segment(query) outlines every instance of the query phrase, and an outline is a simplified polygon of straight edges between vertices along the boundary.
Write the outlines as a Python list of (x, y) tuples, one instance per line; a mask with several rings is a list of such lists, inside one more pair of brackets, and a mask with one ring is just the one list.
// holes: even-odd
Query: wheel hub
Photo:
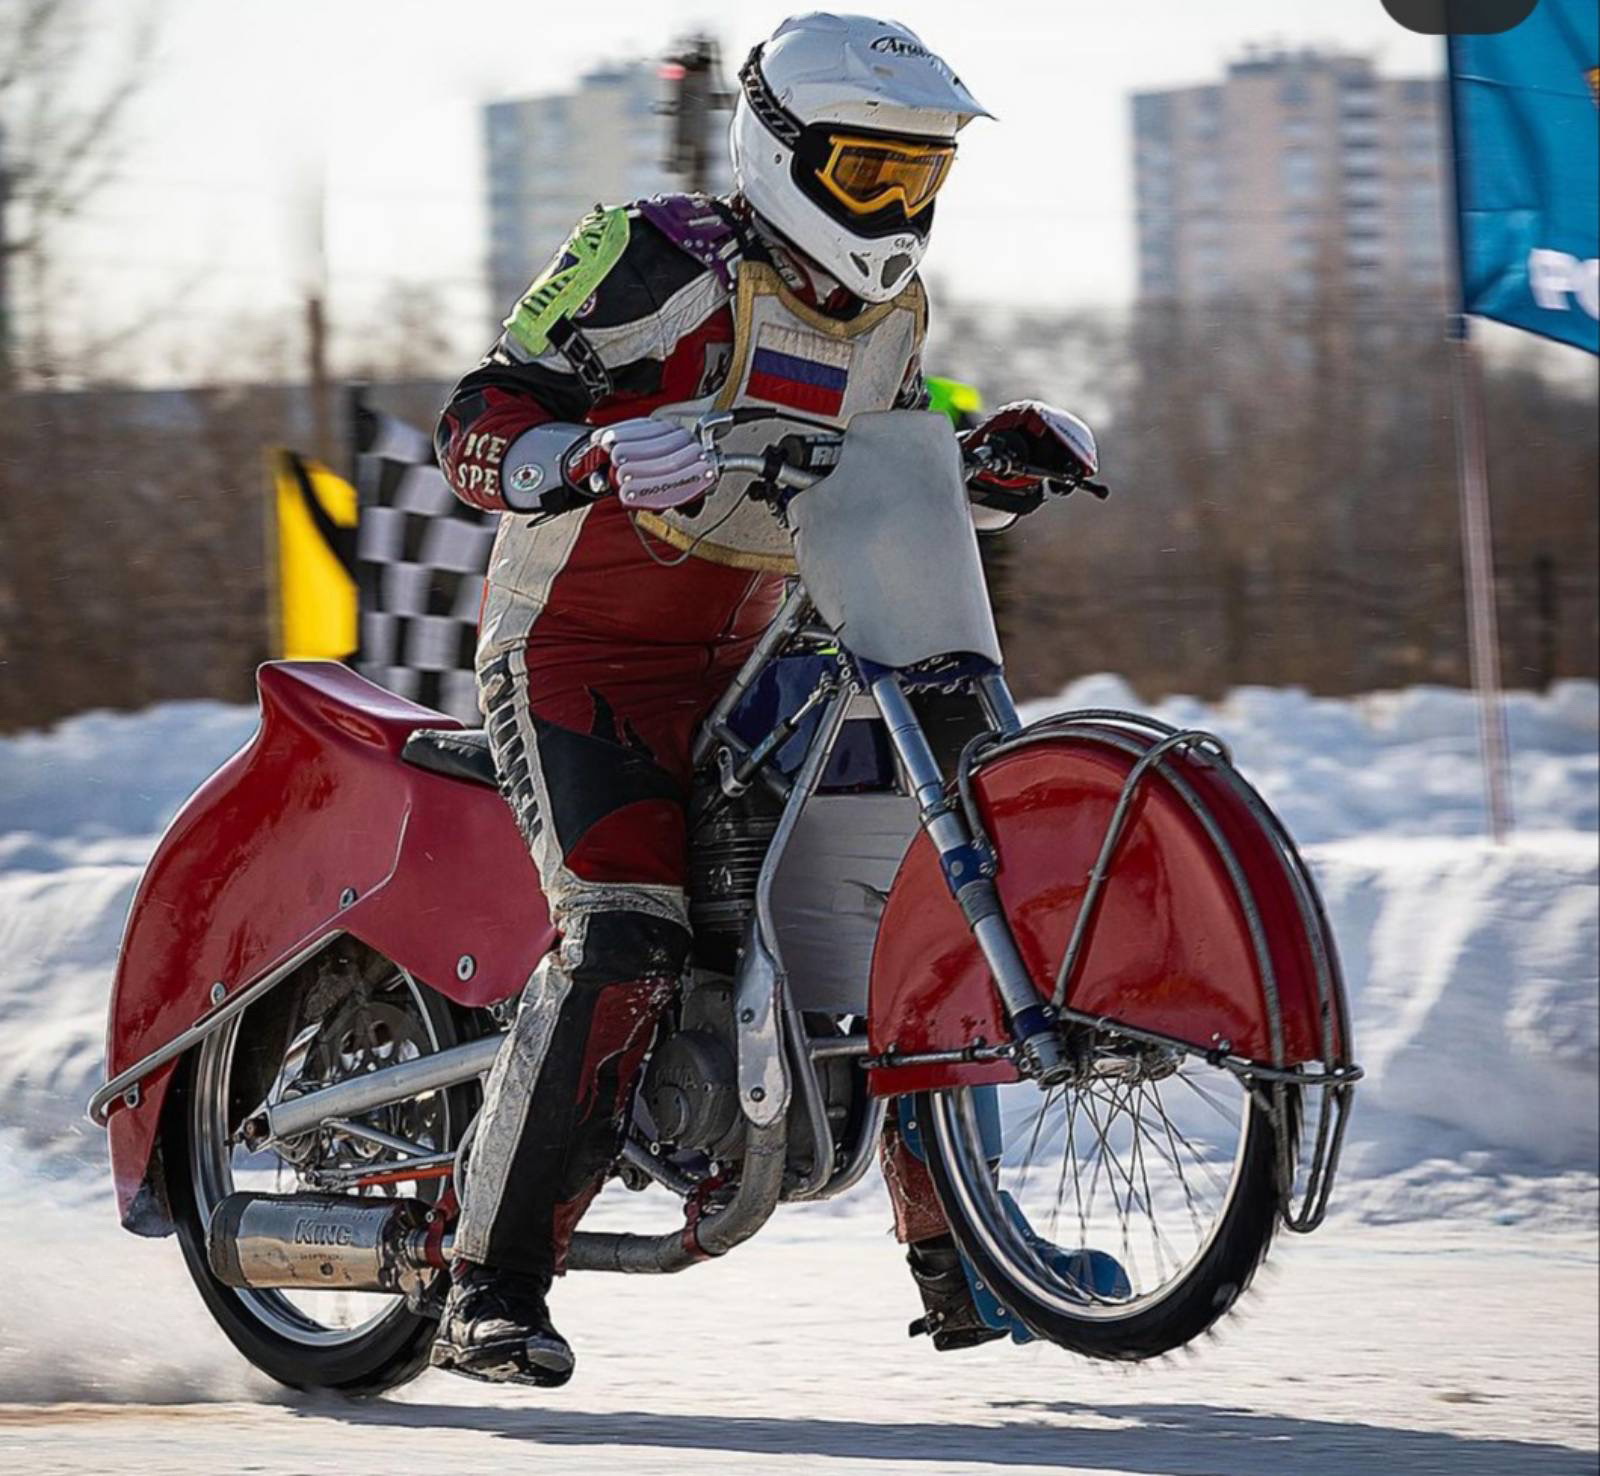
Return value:
[[(305, 1046), (300, 1068), (281, 1094), (286, 1099), (347, 1081), (418, 1057), (431, 1049), (419, 1021), (407, 1010), (363, 995), (352, 1000), (322, 1023)], [(352, 1172), (401, 1162), (393, 1147), (328, 1124), (315, 1131), (273, 1146), (276, 1152), (294, 1168), (301, 1188), (330, 1188), (348, 1180)], [(352, 1125), (429, 1149), (438, 1147), (443, 1124), (441, 1095), (432, 1094), (363, 1113)], [(379, 1186), (386, 1196), (398, 1193), (396, 1184)]]

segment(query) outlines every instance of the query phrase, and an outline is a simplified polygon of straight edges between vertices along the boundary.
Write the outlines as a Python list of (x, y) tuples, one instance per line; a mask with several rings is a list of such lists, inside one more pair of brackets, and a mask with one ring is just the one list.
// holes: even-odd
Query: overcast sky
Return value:
[[(698, 0), (611, 0), (575, 7), (532, 0), (168, 0), (149, 88), (130, 126), (122, 174), (72, 239), (75, 292), (92, 294), (101, 322), (185, 295), (147, 339), (145, 364), (174, 373), (204, 360), (194, 346), (218, 341), (238, 313), (281, 314), (318, 270), (314, 202), (325, 180), (325, 253), (330, 309), (336, 324), (362, 321), (391, 283), (431, 283), (444, 292), (464, 344), (478, 345), (487, 311), (480, 284), (483, 246), (478, 107), (485, 100), (566, 89), (589, 66), (659, 53), (674, 37), (699, 26), (717, 33), (732, 64), (795, 5)], [(1402, 31), (1373, 0), (908, 0), (888, 8), (950, 62), (999, 121), (973, 123), (941, 205), (927, 270), (935, 285), (968, 297), (1057, 306), (1125, 302), (1133, 291), (1133, 239), (1126, 95), (1134, 89), (1210, 81), (1249, 43), (1318, 44), (1368, 52), (1387, 73), (1436, 72), (1441, 44)], [(93, 0), (107, 18), (128, 15), (126, 0)]]

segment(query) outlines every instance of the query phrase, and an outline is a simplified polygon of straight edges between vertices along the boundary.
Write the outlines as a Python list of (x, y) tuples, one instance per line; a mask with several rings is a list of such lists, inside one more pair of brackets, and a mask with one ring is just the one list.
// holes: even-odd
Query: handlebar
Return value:
[[(702, 416), (695, 424), (695, 429), (709, 460), (719, 476), (729, 472), (747, 473), (776, 487), (799, 491), (814, 487), (831, 469), (831, 464), (817, 470), (796, 465), (785, 458), (785, 443), (804, 442), (809, 450), (836, 451), (843, 437), (836, 431), (824, 431), (810, 437), (792, 433), (757, 454), (723, 452), (716, 445), (718, 437), (737, 423), (738, 416), (732, 411), (716, 411)], [(975, 454), (963, 451), (964, 459), (971, 464), (985, 464), (993, 454), (990, 448), (982, 447)]]
[(822, 479), (822, 474), (784, 463), (773, 466), (769, 455), (737, 454), (713, 451), (712, 461), (719, 474), (730, 472), (744, 472), (796, 491), (808, 489)]
[[(828, 431), (812, 436), (788, 435), (759, 454), (721, 452), (716, 443), (719, 436), (740, 421), (737, 412), (723, 410), (704, 414), (694, 426), (708, 459), (719, 477), (728, 472), (748, 473), (771, 487), (799, 492), (817, 485), (832, 465), (816, 470), (794, 464), (785, 453), (797, 443), (804, 443), (807, 449), (837, 449), (843, 438), (838, 432)], [(985, 442), (975, 446), (961, 445), (962, 462), (971, 470), (983, 470), (1003, 476), (1036, 475), (1049, 487), (1052, 480), (1061, 480), (1060, 474), (1024, 465), (995, 443)], [(1066, 482), (1063, 495), (1078, 485), (1101, 499), (1108, 495), (1104, 485), (1086, 480)]]
[[(724, 453), (713, 446), (708, 447), (709, 457), (719, 476), (729, 472), (747, 473), (779, 487), (799, 491), (814, 487), (826, 474), (826, 469), (821, 471), (800, 467), (778, 459), (780, 447), (776, 445), (759, 454)], [(1000, 460), (989, 446), (981, 446), (972, 451), (963, 450), (963, 459), (969, 466), (978, 467), (988, 466)], [(836, 447), (840, 438), (834, 432), (811, 438), (813, 444), (820, 447)]]
[[(748, 473), (774, 487), (798, 491), (808, 489), (821, 480), (824, 473), (795, 465), (784, 458), (784, 447), (781, 441), (756, 454), (722, 452), (716, 444), (718, 437), (739, 422), (737, 412), (723, 410), (707, 413), (696, 422), (695, 429), (707, 457), (719, 477), (729, 472)], [(813, 437), (790, 436), (783, 438), (791, 442), (802, 439), (815, 446), (838, 445), (841, 438), (837, 432), (825, 432)]]

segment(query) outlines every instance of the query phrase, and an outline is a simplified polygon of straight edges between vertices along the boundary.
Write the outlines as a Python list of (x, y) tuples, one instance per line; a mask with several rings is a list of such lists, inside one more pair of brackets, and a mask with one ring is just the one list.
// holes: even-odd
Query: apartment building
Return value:
[[(488, 104), (484, 110), (487, 171), (488, 280), (494, 312), (502, 316), (582, 215), (597, 202), (616, 204), (685, 185), (664, 167), (669, 121), (661, 112), (669, 92), (658, 61), (639, 61), (588, 72), (571, 92)], [(726, 188), (729, 170), (725, 148), (713, 148), (711, 187)], [(725, 132), (727, 113), (721, 113), (720, 128)]]
[(1361, 55), (1309, 51), (1254, 51), (1230, 66), (1222, 83), (1133, 94), (1131, 102), (1137, 216), (1139, 297), (1151, 301), (1396, 299), (1443, 305), (1451, 277), (1445, 226), (1444, 83), (1438, 78), (1385, 78)]

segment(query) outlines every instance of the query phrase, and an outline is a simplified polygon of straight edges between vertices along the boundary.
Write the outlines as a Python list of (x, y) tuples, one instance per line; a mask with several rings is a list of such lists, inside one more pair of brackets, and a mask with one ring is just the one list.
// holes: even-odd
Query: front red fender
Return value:
[[(1349, 1029), (1334, 947), (1309, 877), (1278, 822), (1232, 768), (1214, 756), (1176, 752), (1144, 775), (1066, 1002), (1070, 1007), (1210, 1049), (1225, 1041), (1233, 1053), (1267, 1065), (1346, 1062)], [(1133, 765), (1154, 739), (1148, 733), (1085, 721), (1020, 746), (978, 769), (973, 782), (977, 805), (998, 857), (996, 885), (1021, 952), (1041, 996), (1048, 999), (1115, 804)], [(880, 926), (870, 977), (869, 1038), (874, 1055), (946, 1051), (1009, 1039), (989, 972), (944, 882), (933, 847), (923, 834), (910, 848), (893, 885)], [(1005, 1063), (883, 1068), (870, 1073), (872, 1090), (885, 1094), (1016, 1079)]]
[[(349, 932), (463, 1005), (496, 1002), (520, 989), (553, 939), (534, 868), (507, 807), (494, 790), (403, 764), (398, 754), (407, 736), (418, 727), (460, 727), (455, 721), (382, 690), (337, 663), (275, 663), (259, 670), (262, 722), (254, 738), (194, 794), (166, 832), (135, 894), (119, 953), (108, 1024), (107, 1076), (121, 1072), (169, 1042), (211, 1009), (217, 983), (231, 996), (327, 935)], [(146, 1178), (172, 1065), (142, 1083), (138, 1106), (115, 1105), (108, 1125), (114, 1182), (125, 1224)]]

